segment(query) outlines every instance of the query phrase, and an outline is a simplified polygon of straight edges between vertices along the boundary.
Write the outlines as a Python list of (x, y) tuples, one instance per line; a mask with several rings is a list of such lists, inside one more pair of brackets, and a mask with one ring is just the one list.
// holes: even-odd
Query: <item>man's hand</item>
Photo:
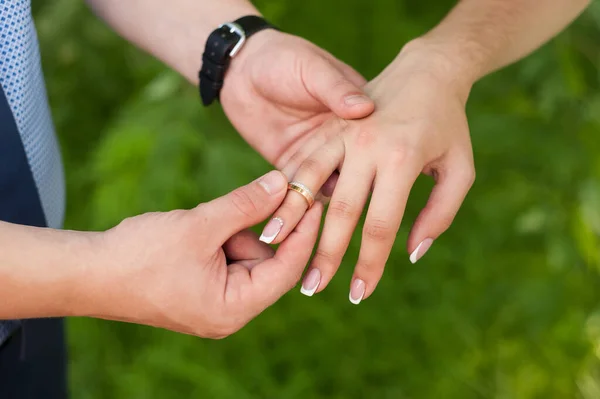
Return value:
[[(226, 74), (220, 100), (228, 117), (247, 142), (276, 167), (281, 167), (309, 138), (311, 132), (333, 113), (342, 118), (351, 119), (366, 117), (374, 111), (373, 102), (363, 94), (361, 87), (367, 82), (357, 72), (328, 53), (306, 40), (268, 28), (251, 36), (232, 60)], [(205, 44), (211, 32), (221, 24), (233, 21), (245, 15), (261, 15), (249, 0), (175, 0), (166, 8), (163, 0), (124, 1), (120, 0), (86, 0), (97, 14), (125, 38), (169, 65), (196, 86)]]
[[(233, 60), (227, 73), (221, 95), (221, 103), (231, 122), (246, 140), (251, 145), (272, 164), (279, 168), (289, 163), (289, 159), (294, 153), (297, 164), (310, 154), (309, 148), (315, 149), (325, 141), (311, 141), (311, 133), (333, 114), (346, 119), (356, 119), (366, 117), (374, 111), (374, 104), (364, 93), (361, 88), (366, 82), (355, 70), (313, 44), (301, 38), (273, 30), (265, 30), (251, 37), (241, 51)], [(302, 147), (303, 152), (296, 151)]]
[[(318, 140), (311, 140), (311, 133), (333, 114), (346, 119), (357, 119), (371, 115), (375, 106), (360, 88), (367, 82), (355, 70), (306, 40), (271, 29), (267, 29), (250, 36), (239, 52), (231, 61), (220, 95), (220, 100), (227, 115), (242, 137), (269, 162), (279, 168), (289, 164), (289, 158), (293, 156), (297, 165), (315, 148), (323, 143)], [(87, 0), (97, 14), (125, 38), (169, 65), (196, 86), (205, 44), (211, 32), (223, 23), (233, 21), (245, 15), (260, 15), (259, 11), (247, 0), (174, 0), (173, 6), (165, 8), (163, 0), (126, 1), (116, 0)]]
[(275, 253), (269, 246), (259, 241), (254, 233), (245, 229), (267, 218), (277, 207), (285, 196), (287, 180), (281, 172), (275, 171), (225, 196), (190, 210), (180, 210), (164, 213), (150, 213), (128, 219), (109, 231), (100, 233), (87, 233), (34, 228), (0, 223), (0, 242), (13, 243), (0, 253), (0, 319), (13, 319), (56, 316), (89, 316), (149, 325), (209, 338), (220, 338), (235, 332), (288, 291), (298, 282), (309, 259), (317, 237), (322, 207), (316, 207), (307, 213), (296, 229)]
[(286, 178), (279, 172), (271, 172), (260, 179), (225, 196), (187, 211), (181, 210), (164, 213), (152, 213), (128, 219), (105, 234), (101, 241), (101, 255), (90, 272), (86, 302), (91, 305), (83, 314), (97, 317), (151, 325), (202, 337), (219, 338), (235, 332), (292, 288), (298, 281), (309, 259), (316, 240), (322, 208), (317, 207), (306, 215), (296, 229), (275, 253), (269, 246), (260, 242), (255, 234), (245, 229), (262, 221), (279, 205), (286, 192)]

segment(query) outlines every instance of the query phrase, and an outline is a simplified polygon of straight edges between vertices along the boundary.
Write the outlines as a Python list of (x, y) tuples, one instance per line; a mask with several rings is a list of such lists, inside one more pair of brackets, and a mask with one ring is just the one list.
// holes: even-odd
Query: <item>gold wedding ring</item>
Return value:
[(303, 184), (299, 182), (295, 181), (288, 183), (288, 190), (294, 191), (298, 193), (304, 197), (308, 204), (308, 209), (310, 209), (314, 203), (315, 199), (313, 194), (311, 190)]

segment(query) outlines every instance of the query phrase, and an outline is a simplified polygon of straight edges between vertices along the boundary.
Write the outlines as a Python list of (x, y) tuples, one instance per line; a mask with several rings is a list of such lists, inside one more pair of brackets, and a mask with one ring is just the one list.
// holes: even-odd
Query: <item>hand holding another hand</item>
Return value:
[(286, 178), (279, 172), (273, 171), (247, 186), (238, 189), (225, 196), (190, 210), (180, 210), (164, 213), (150, 213), (128, 219), (109, 231), (92, 236), (92, 250), (96, 255), (85, 272), (85, 283), (78, 288), (75, 314), (156, 326), (203, 337), (220, 338), (235, 332), (292, 288), (298, 282), (309, 259), (317, 237), (322, 207), (317, 206), (307, 213), (296, 229), (275, 253), (269, 246), (259, 241), (254, 233), (245, 229), (266, 219), (280, 204), (286, 193)]

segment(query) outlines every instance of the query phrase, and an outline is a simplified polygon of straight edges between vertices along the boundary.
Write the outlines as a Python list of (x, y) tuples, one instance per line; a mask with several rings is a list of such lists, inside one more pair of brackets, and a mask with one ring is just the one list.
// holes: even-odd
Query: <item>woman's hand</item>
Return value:
[(146, 214), (128, 219), (109, 231), (93, 238), (96, 256), (79, 266), (85, 270), (83, 283), (77, 289), (75, 314), (145, 324), (203, 337), (217, 338), (226, 336), (236, 331), (291, 289), (299, 280), (312, 252), (319, 228), (322, 206), (317, 206), (307, 213), (294, 231), (275, 253), (269, 246), (259, 241), (255, 234), (245, 229), (265, 219), (279, 206), (285, 195), (287, 180), (280, 172), (271, 172), (258, 180), (225, 196), (190, 210)]
[[(316, 194), (337, 169), (340, 173), (327, 214), (324, 228), (318, 249), (304, 280), (302, 292), (309, 296), (324, 289), (335, 273), (341, 262), (368, 197), (372, 195), (363, 231), (361, 248), (351, 284), (350, 299), (354, 304), (371, 295), (381, 277), (401, 222), (410, 190), (420, 173), (432, 176), (436, 183), (429, 200), (414, 224), (408, 240), (409, 259), (414, 263), (425, 254), (434, 240), (450, 226), (475, 177), (469, 131), (465, 113), (465, 104), (472, 82), (461, 80), (460, 74), (443, 56), (416, 46), (404, 50), (392, 64), (364, 88), (375, 102), (377, 110), (368, 118), (350, 121), (335, 117), (328, 120), (282, 170)], [(275, 219), (266, 226), (262, 239), (270, 244), (284, 241), (307, 209), (307, 200), (297, 193), (290, 191), (281, 207), (274, 214)]]

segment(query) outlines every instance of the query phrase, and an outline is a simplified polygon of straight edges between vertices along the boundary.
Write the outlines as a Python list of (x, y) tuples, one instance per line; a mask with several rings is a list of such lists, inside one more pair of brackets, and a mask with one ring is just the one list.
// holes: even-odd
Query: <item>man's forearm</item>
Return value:
[(172, 0), (166, 2), (162, 0), (86, 0), (93, 10), (117, 32), (125, 38), (153, 55), (177, 71), (193, 83), (197, 83), (197, 74), (201, 65), (201, 59), (206, 40), (211, 32), (220, 24), (234, 20), (245, 15), (260, 15), (255, 7), (247, 0)]
[(439, 50), (454, 62), (462, 74), (466, 74), (474, 81), (527, 55), (557, 34), (578, 16), (589, 4), (591, 0), (461, 0), (457, 5), (441, 23), (422, 38), (415, 41), (415, 48), (423, 44)]
[(83, 284), (86, 280), (87, 259), (91, 259), (92, 247), (87, 240), (97, 233), (80, 233), (30, 227), (0, 222), (0, 319), (16, 319), (38, 317), (63, 316), (73, 315), (81, 311), (86, 289)]

